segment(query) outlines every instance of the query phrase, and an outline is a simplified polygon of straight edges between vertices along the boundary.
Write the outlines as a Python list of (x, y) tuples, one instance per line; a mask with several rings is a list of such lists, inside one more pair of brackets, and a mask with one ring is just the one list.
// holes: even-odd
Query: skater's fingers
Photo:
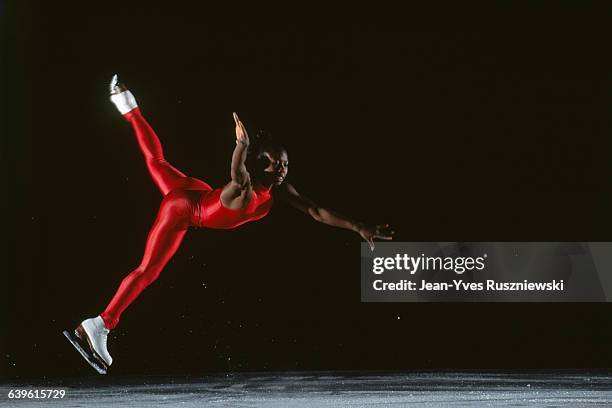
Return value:
[(235, 116), (236, 126), (242, 128), (240, 129), (244, 130), (244, 126), (237, 114), (235, 114)]
[(367, 238), (366, 240), (368, 243), (370, 247), (371, 251), (374, 251), (375, 245), (372, 237)]
[(233, 112), (233, 117), (236, 124), (236, 126), (240, 126), (240, 120), (236, 112)]
[(388, 240), (392, 240), (393, 238), (392, 236), (388, 235), (377, 234), (373, 237), (377, 239)]

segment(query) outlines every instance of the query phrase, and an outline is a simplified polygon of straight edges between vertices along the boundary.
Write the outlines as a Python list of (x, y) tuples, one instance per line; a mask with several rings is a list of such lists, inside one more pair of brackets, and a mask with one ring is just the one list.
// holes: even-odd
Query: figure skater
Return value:
[(283, 201), (311, 216), (314, 220), (333, 226), (355, 231), (374, 248), (374, 239), (392, 240), (393, 232), (388, 225), (366, 225), (319, 206), (301, 194), (290, 184), (285, 181), (289, 164), (287, 151), (281, 146), (264, 137), (257, 138), (257, 143), (251, 144), (248, 134), (238, 115), (234, 112), (236, 143), (231, 162), (231, 179), (225, 186), (215, 189), (205, 182), (188, 176), (167, 162), (157, 135), (143, 116), (133, 95), (114, 75), (110, 84), (110, 100), (133, 128), (150, 174), (163, 196), (154, 224), (148, 235), (143, 258), (139, 266), (125, 277), (107, 307), (99, 316), (84, 320), (74, 332), (63, 331), (67, 338), (96, 371), (105, 375), (113, 360), (107, 349), (107, 338), (110, 331), (116, 327), (123, 312), (139, 295), (142, 291), (156, 279), (177, 250), (189, 227), (232, 229), (245, 223), (258, 220), (267, 215), (274, 201)]

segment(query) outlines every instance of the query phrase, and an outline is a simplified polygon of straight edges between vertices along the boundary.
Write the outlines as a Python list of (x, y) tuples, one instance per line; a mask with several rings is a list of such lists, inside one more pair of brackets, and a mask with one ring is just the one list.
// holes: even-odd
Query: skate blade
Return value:
[(100, 364), (96, 358), (83, 347), (84, 345), (81, 344), (81, 340), (74, 334), (64, 329), (63, 334), (74, 347), (81, 355), (99, 374), (106, 375), (107, 371), (106, 367)]

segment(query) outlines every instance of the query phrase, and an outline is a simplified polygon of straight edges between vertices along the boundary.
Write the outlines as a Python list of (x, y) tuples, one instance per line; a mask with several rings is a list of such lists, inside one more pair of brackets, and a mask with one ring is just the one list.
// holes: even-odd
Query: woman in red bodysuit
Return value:
[(100, 316), (83, 321), (74, 334), (64, 333), (96, 370), (105, 372), (113, 361), (106, 347), (107, 335), (117, 324), (122, 313), (148, 285), (154, 281), (177, 250), (189, 227), (229, 229), (266, 216), (275, 200), (283, 200), (320, 222), (355, 231), (373, 247), (373, 239), (391, 239), (393, 234), (388, 225), (368, 226), (318, 206), (314, 202), (299, 194), (293, 186), (285, 182), (288, 170), (288, 157), (285, 149), (272, 143), (263, 141), (256, 146), (250, 146), (250, 139), (243, 124), (234, 112), (236, 146), (233, 153), (231, 167), (231, 181), (223, 187), (215, 189), (201, 180), (185, 175), (165, 160), (159, 139), (143, 116), (131, 92), (122, 84), (118, 82), (115, 74), (111, 83), (111, 100), (133, 128), (151, 176), (162, 193), (163, 197), (156, 219), (147, 239), (144, 255), (140, 265), (124, 278), (112, 299)]

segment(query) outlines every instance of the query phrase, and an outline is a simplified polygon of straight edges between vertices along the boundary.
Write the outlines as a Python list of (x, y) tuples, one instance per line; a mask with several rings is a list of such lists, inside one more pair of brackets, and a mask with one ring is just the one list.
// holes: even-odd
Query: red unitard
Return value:
[(123, 115), (132, 125), (141, 149), (145, 157), (147, 167), (154, 181), (164, 196), (153, 226), (148, 235), (143, 258), (139, 266), (124, 278), (108, 306), (101, 315), (106, 327), (111, 330), (116, 326), (122, 313), (138, 296), (146, 287), (154, 281), (177, 250), (189, 227), (204, 227), (220, 229), (231, 229), (247, 222), (257, 220), (268, 214), (272, 204), (270, 190), (255, 186), (251, 199), (246, 208), (236, 210), (227, 208), (221, 203), (220, 196), (222, 188), (214, 189), (208, 184), (198, 179), (187, 176), (165, 160), (159, 139), (149, 124), (143, 117), (138, 107)]

